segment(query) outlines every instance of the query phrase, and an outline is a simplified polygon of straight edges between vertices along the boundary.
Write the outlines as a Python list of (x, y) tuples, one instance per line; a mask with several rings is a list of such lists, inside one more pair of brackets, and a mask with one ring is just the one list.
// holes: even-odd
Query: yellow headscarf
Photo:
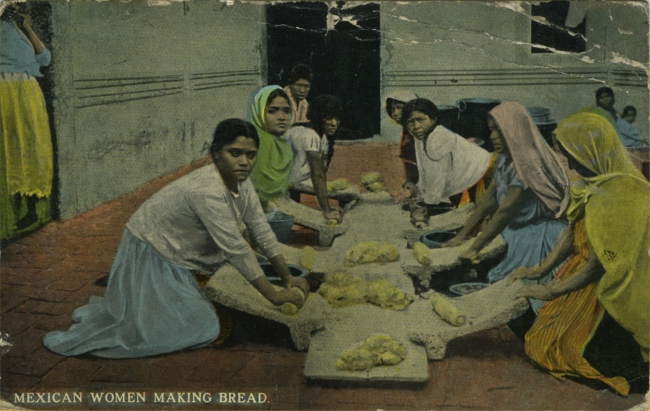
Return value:
[(584, 216), (588, 243), (606, 272), (599, 281), (597, 288), (598, 299), (612, 317), (631, 333), (642, 348), (642, 352), (647, 361), (650, 311), (650, 285), (648, 276), (650, 268), (650, 219), (648, 215), (650, 203), (650, 186), (630, 160), (611, 123), (601, 116), (587, 112), (579, 112), (562, 121), (556, 131), (556, 139), (576, 161), (594, 173), (595, 177), (584, 178), (571, 188), (571, 201), (566, 216), (572, 221)]

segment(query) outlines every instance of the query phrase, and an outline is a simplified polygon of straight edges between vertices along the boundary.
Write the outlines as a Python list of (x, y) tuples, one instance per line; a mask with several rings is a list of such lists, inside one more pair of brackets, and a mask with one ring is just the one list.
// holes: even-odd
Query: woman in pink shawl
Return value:
[[(488, 215), (493, 216), (468, 249), (459, 258), (465, 262), (475, 262), (479, 252), (500, 233), (508, 247), (505, 258), (488, 272), (489, 282), (498, 281), (515, 268), (538, 265), (548, 254), (566, 223), (559, 219), (567, 205), (568, 199), (567, 192), (568, 184), (566, 175), (555, 154), (542, 138), (534, 123), (523, 106), (513, 102), (503, 102), (489, 113), (488, 122), (495, 151), (498, 155), (492, 184), (472, 215), (468, 219), (464, 227), (447, 245), (454, 245), (466, 240), (475, 227)], [(552, 272), (543, 278), (534, 281), (535, 285), (548, 283)], [(544, 301), (530, 300), (532, 308), (536, 311)]]

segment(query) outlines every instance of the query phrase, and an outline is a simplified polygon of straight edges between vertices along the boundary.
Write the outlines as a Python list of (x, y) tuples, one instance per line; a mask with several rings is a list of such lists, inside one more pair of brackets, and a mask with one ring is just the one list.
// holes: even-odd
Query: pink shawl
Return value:
[(514, 102), (503, 102), (488, 113), (498, 125), (512, 158), (512, 166), (517, 177), (524, 186), (531, 189), (542, 202), (552, 211), (556, 218), (562, 215), (568, 205), (568, 180), (566, 174), (557, 157), (542, 137), (533, 121), (523, 106)]

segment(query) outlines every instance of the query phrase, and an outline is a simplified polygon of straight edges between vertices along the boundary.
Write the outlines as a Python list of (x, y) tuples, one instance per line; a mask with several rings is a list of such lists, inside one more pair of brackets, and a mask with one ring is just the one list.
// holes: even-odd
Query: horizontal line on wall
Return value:
[(175, 87), (155, 89), (140, 90), (136, 91), (131, 91), (127, 93), (112, 93), (102, 94), (83, 96), (76, 96), (76, 98), (97, 98), (113, 96), (121, 96), (137, 94), (146, 93), (164, 92), (167, 91), (181, 90), (184, 88), (182, 87)]
[(530, 72), (493, 72), (489, 73), (485, 72), (464, 72), (460, 71), (438, 72), (437, 71), (423, 72), (419, 71), (415, 72), (392, 72), (385, 73), (384, 77), (428, 77), (432, 76), (443, 77), (500, 77), (527, 76), (554, 76), (581, 75), (593, 75), (608, 74), (605, 72), (599, 70), (597, 71), (569, 72), (554, 72), (550, 71)]
[[(111, 84), (102, 84), (87, 86), (76, 86), (74, 90), (85, 90), (107, 88), (120, 87), (137, 86), (144, 85), (165, 83), (172, 82), (178, 83), (179, 82), (183, 82), (183, 78), (175, 78), (173, 79), (164, 79), (148, 80), (136, 82), (127, 83)], [(103, 82), (106, 80), (99, 80)]]
[(84, 108), (103, 105), (107, 105), (118, 104), (126, 102), (148, 99), (168, 96), (182, 93), (182, 88), (177, 90), (167, 91), (153, 95), (128, 98), (103, 101), (89, 103), (77, 105), (75, 105), (75, 108)]
[(245, 71), (219, 72), (197, 73), (189, 75), (191, 80), (200, 79), (218, 78), (227, 77), (255, 76), (256, 77), (260, 75), (260, 71), (256, 70), (249, 70)]
[(224, 83), (204, 83), (198, 84), (193, 86), (192, 90), (199, 91), (234, 86), (243, 86), (256, 85), (258, 81), (254, 81), (249, 81), (232, 82)]
[(181, 79), (184, 77), (179, 74), (165, 74), (167, 75), (143, 76), (136, 76), (114, 77), (106, 77), (86, 78), (82, 78), (74, 79), (74, 83), (81, 82), (85, 82), (108, 81), (139, 81), (169, 79)]
[(502, 83), (495, 82), (493, 83), (474, 83), (470, 84), (466, 83), (454, 83), (450, 84), (444, 83), (445, 84), (427, 82), (409, 83), (403, 82), (387, 83), (389, 82), (384, 83), (385, 86), (396, 87), (459, 87), (482, 86), (527, 86), (550, 85), (585, 85), (602, 84), (598, 81), (577, 81), (569, 83), (559, 83), (556, 81), (552, 82), (534, 82)]
[(84, 100), (74, 107), (80, 108), (104, 105), (119, 104), (125, 102), (162, 97), (187, 91), (201, 91), (220, 88), (243, 86), (256, 86), (260, 79), (260, 72), (255, 70), (242, 70), (238, 71), (208, 72), (190, 74), (187, 79), (182, 75), (172, 75), (150, 76), (82, 79), (75, 80), (75, 99)]
[(639, 82), (634, 83), (616, 82), (613, 83), (614, 86), (627, 87), (631, 87), (648, 88), (648, 84), (647, 83), (643, 84), (637, 83)]
[(555, 71), (544, 69), (502, 69), (480, 70), (409, 70), (384, 72), (383, 77), (384, 86), (405, 86), (407, 81), (410, 86), (414, 83), (432, 87), (441, 86), (450, 86), (525, 85), (559, 84), (570, 85), (574, 84), (619, 83), (635, 87), (647, 87), (647, 74), (641, 70), (608, 70), (601, 68), (570, 68), (559, 68)]

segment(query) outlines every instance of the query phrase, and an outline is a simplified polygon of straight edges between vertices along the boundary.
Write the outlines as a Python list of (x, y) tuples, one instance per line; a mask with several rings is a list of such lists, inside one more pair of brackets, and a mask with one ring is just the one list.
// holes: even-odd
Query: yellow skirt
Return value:
[(10, 195), (18, 193), (25, 196), (34, 195), (41, 197), (48, 197), (51, 193), (53, 169), (53, 151), (49, 124), (43, 96), (39, 86), (35, 79), (21, 81), (6, 81), (0, 82), (0, 132), (2, 137), (6, 176), (6, 184)]
[[(0, 81), (0, 140), (2, 144), (0, 151), (0, 238), (5, 239), (17, 234), (16, 223), (26, 212), (25, 197), (34, 195), (38, 197), (36, 208), (39, 225), (49, 220), (49, 197), (51, 192), (53, 171), (53, 154), (51, 137), (47, 114), (42, 93), (35, 79), (16, 81)], [(14, 194), (20, 194), (17, 202)]]

